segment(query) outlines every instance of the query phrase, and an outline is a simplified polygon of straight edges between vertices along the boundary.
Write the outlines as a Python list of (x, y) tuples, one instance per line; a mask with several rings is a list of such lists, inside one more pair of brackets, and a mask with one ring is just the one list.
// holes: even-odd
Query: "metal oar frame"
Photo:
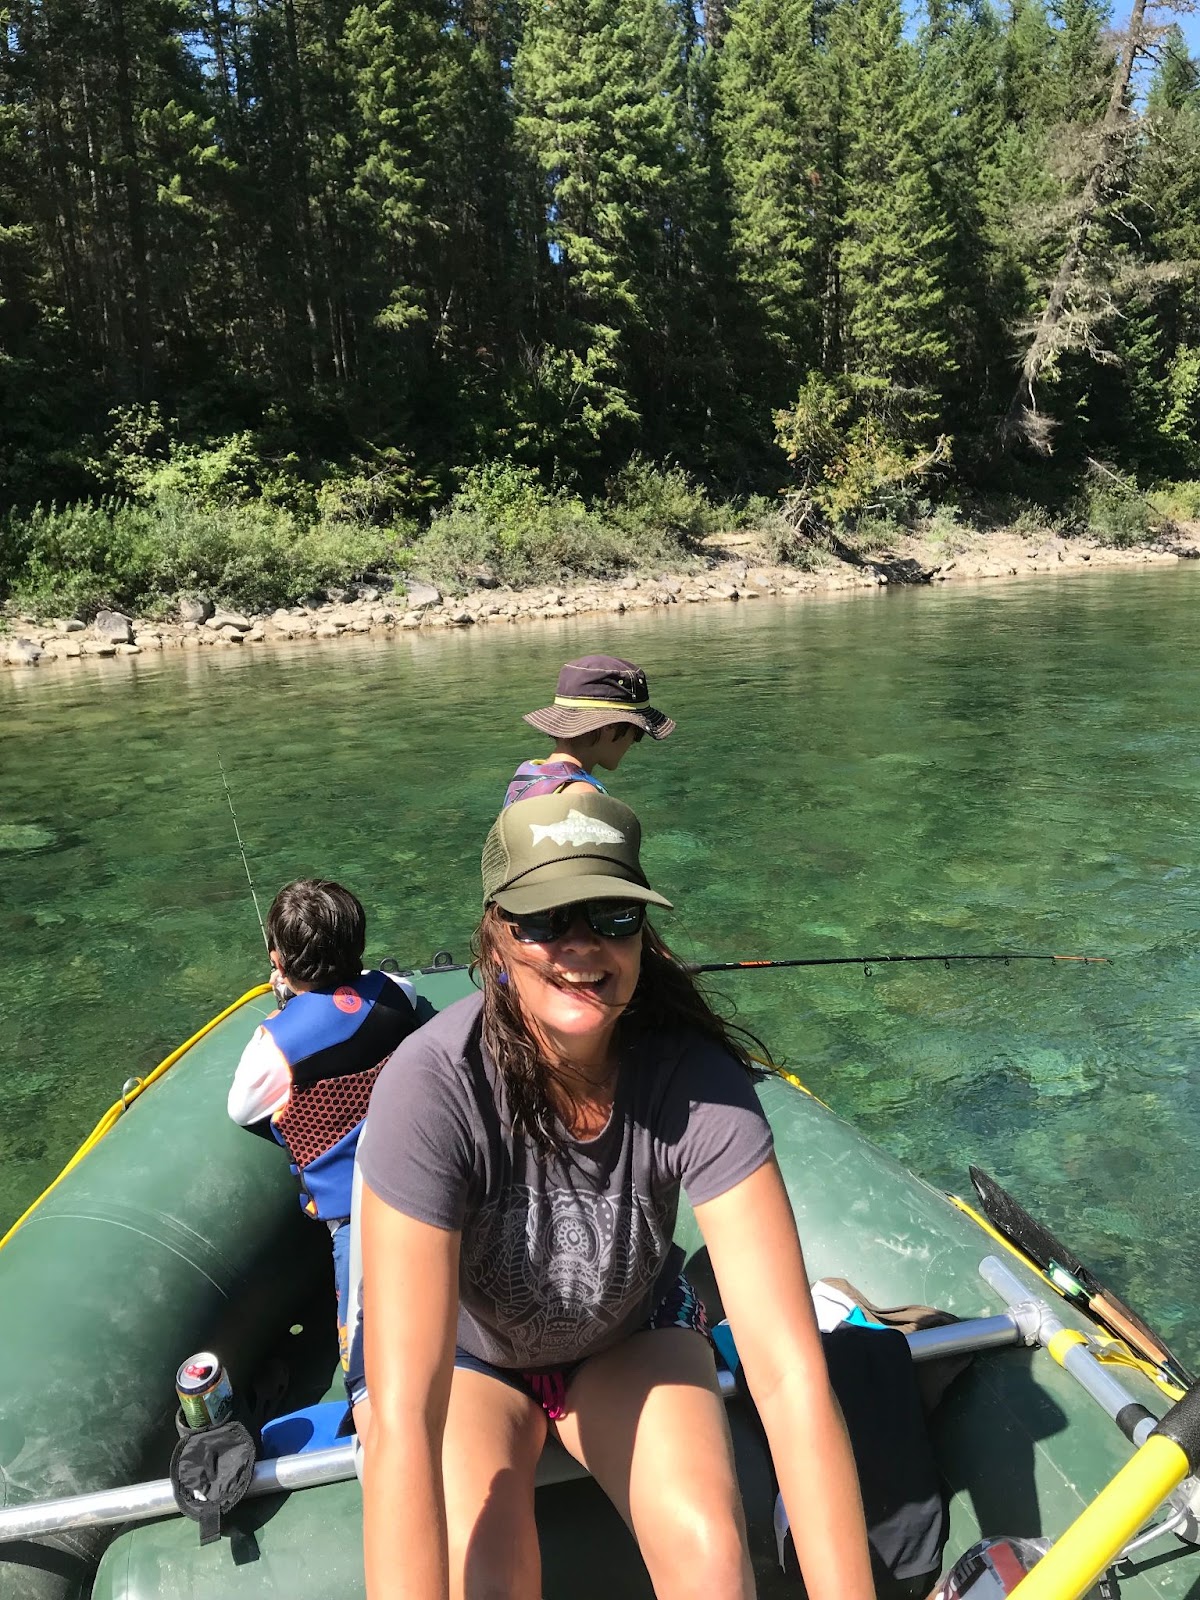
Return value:
[[(1112, 1564), (1153, 1539), (1169, 1532), (1191, 1544), (1200, 1544), (1200, 1485), (1194, 1476), (1200, 1463), (1200, 1387), (1191, 1388), (1161, 1420), (1133, 1398), (1124, 1385), (1107, 1370), (1095, 1352), (1092, 1340), (1065, 1325), (1046, 1302), (1033, 1296), (1004, 1262), (989, 1256), (980, 1263), (980, 1274), (1008, 1305), (1010, 1315), (1024, 1329), (1028, 1342), (1039, 1344), (1095, 1399), (1137, 1448), (1135, 1455), (1014, 1589), (1011, 1600), (1080, 1600)], [(1148, 1520), (1164, 1506), (1168, 1513), (1162, 1524), (1146, 1529)]]
[[(179, 1514), (169, 1477), (126, 1487), (0, 1509), (0, 1544), (75, 1529), (137, 1522)], [(355, 1476), (354, 1440), (346, 1443), (258, 1462), (245, 1498), (267, 1495), (347, 1480)], [(913, 1360), (918, 1363), (949, 1355), (980, 1352), (1025, 1341), (1019, 1321), (1006, 1314), (950, 1324), (906, 1334)], [(728, 1399), (737, 1391), (734, 1374), (724, 1371), (719, 1374), (722, 1391)]]

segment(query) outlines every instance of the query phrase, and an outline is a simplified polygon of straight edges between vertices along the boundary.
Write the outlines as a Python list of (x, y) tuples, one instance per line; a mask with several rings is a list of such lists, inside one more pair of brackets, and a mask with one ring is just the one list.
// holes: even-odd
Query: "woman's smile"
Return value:
[(589, 1057), (599, 1048), (603, 1052), (619, 1017), (634, 995), (641, 967), (641, 938), (603, 939), (596, 935), (581, 915), (561, 938), (542, 944), (518, 944), (512, 951), (510, 970), (523, 1011), (540, 1032), (554, 1039), (560, 1051), (569, 1057), (580, 1052)]

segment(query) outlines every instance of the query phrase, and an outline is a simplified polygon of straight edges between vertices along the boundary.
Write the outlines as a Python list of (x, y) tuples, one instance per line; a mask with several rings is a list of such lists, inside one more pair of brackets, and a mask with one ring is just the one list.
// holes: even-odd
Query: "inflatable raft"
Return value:
[[(241, 997), (113, 1108), (83, 1152), (8, 1237), (0, 1253), (0, 1595), (5, 1600), (329, 1600), (362, 1596), (360, 1495), (347, 1444), (328, 1423), (341, 1413), (328, 1242), (301, 1214), (283, 1153), (231, 1124), (223, 1106), (240, 1050), (273, 1002), (265, 987)], [(971, 1215), (888, 1158), (790, 1079), (769, 1076), (760, 1087), (813, 1276), (847, 1278), (878, 1305), (929, 1304), (967, 1318), (974, 1363), (950, 1387), (929, 1426), (950, 1505), (946, 1565), (986, 1534), (1059, 1539), (1119, 1471), (1137, 1474), (1145, 1505), (1130, 1512), (1130, 1489), (1110, 1490), (1082, 1534), (1084, 1566), (1122, 1514), (1133, 1534), (1161, 1495), (1147, 1495), (1142, 1457), (1159, 1449), (1158, 1477), (1179, 1478), (1180, 1450), (1157, 1436), (1127, 1465), (1172, 1398), (1140, 1368), (1096, 1362), (1095, 1325)], [(227, 1517), (224, 1537), (202, 1546), (196, 1524), (175, 1514), (161, 1487), (176, 1440), (174, 1375), (182, 1359), (203, 1348), (219, 1352), (237, 1393), (273, 1399), (272, 1459), (258, 1463), (254, 1492)], [(651, 1593), (631, 1538), (595, 1485), (548, 1445), (537, 1495), (546, 1600), (605, 1600)], [(735, 1393), (728, 1404), (761, 1595), (797, 1593), (797, 1579), (779, 1569), (771, 1469), (754, 1420)], [(1124, 1600), (1177, 1600), (1200, 1591), (1200, 1555), (1193, 1549), (1185, 1486), (1167, 1506), (1183, 1536), (1156, 1537), (1120, 1568)], [(464, 972), (430, 969), (414, 976), (421, 995), (436, 1009), (468, 991)], [(707, 1278), (699, 1233), (685, 1207), (678, 1232), (699, 1282)], [(1058, 1578), (1045, 1595), (1069, 1592)]]

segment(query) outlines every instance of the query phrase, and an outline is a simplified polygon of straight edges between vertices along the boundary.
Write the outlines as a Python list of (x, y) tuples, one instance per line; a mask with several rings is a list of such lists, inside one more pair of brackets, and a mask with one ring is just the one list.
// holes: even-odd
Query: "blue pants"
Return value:
[(339, 1353), (344, 1375), (348, 1369), (350, 1340), (347, 1319), (350, 1300), (349, 1281), (350, 1257), (350, 1233), (349, 1218), (328, 1222), (332, 1249), (334, 1281), (337, 1304), (337, 1325)]

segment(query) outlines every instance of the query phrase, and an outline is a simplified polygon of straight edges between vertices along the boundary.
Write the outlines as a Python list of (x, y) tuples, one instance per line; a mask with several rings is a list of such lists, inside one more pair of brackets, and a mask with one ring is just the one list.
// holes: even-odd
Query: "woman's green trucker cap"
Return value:
[(640, 825), (632, 810), (612, 797), (580, 784), (555, 794), (518, 801), (501, 812), (486, 839), (482, 855), (483, 901), (519, 916), (591, 899), (638, 900), (671, 909), (671, 902), (650, 888), (639, 863)]

